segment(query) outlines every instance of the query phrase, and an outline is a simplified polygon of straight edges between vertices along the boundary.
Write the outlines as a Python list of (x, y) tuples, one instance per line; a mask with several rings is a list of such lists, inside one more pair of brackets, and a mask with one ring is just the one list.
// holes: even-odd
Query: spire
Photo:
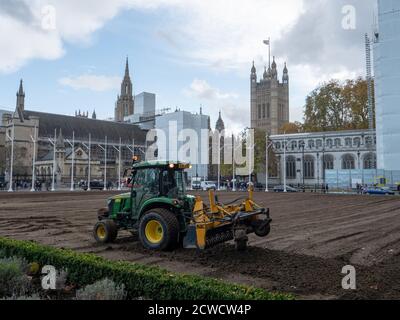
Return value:
[(129, 77), (130, 76), (129, 73), (129, 59), (127, 55), (126, 61), (125, 76), (125, 77)]
[(97, 119), (96, 111), (94, 110), (92, 114), (92, 119)]
[(251, 70), (251, 79), (252, 81), (256, 81), (257, 80), (256, 69), (254, 63), (254, 59), (253, 62)]
[(287, 65), (285, 61), (285, 65), (284, 67), (282, 81), (284, 84), (288, 84), (289, 80), (289, 78), (287, 66)]
[(274, 55), (272, 65), (271, 76), (273, 79), (277, 79), (278, 74), (277, 69), (277, 65), (275, 61), (275, 57)]
[(219, 111), (219, 117), (216, 123), (216, 130), (220, 131), (220, 132), (224, 130), (225, 130), (225, 125), (223, 119), (222, 121), (221, 111)]
[(17, 95), (25, 96), (24, 95), (26, 94), (24, 94), (23, 85), (23, 81), (21, 78), (20, 83), (19, 90)]
[(269, 75), (267, 71), (267, 67), (265, 65), (264, 69), (264, 73), (263, 76), (264, 80), (267, 79)]
[(62, 132), (62, 129), (60, 129), (60, 132), (57, 138), (56, 145), (57, 148), (65, 148), (65, 144)]
[(254, 59), (252, 65), (251, 73), (254, 74), (256, 73), (256, 67), (255, 69)]
[(25, 95), (23, 87), (23, 81), (21, 78), (20, 82), (19, 89), (16, 95), (17, 97), (16, 105), (16, 109), (15, 111), (20, 119), (21, 122), (25, 121), (24, 120), (24, 115), (23, 115), (25, 104)]

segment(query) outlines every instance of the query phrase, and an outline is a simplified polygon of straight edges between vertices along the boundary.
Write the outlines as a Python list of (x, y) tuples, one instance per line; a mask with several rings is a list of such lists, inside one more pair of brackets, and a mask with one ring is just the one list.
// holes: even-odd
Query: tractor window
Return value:
[(144, 169), (140, 170), (137, 170), (134, 175), (134, 179), (133, 188), (136, 189), (144, 189), (144, 190), (153, 194), (157, 194), (158, 192), (159, 185), (158, 184), (158, 178), (159, 170), (157, 169)]
[(166, 170), (162, 172), (161, 187), (161, 194), (164, 196), (173, 197), (177, 197), (185, 194), (185, 187), (183, 177), (183, 171), (179, 170), (178, 171), (172, 170)]

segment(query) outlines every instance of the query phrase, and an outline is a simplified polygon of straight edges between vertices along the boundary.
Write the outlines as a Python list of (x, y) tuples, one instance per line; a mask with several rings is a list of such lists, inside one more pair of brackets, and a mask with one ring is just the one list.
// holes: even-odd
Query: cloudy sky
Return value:
[(27, 109), (73, 115), (75, 110), (96, 111), (100, 118), (112, 117), (116, 98), (124, 69), (125, 57), (129, 56), (135, 94), (145, 91), (157, 93), (157, 108), (179, 108), (196, 112), (203, 106), (204, 112), (210, 114), (214, 124), (220, 109), (230, 129), (237, 130), (249, 125), (249, 80), (251, 64), (254, 59), (260, 78), (268, 58), (268, 49), (263, 43), (264, 39), (271, 37), (272, 54), (276, 56), (280, 77), (285, 60), (289, 67), (291, 118), (292, 122), (302, 120), (302, 111), (306, 95), (320, 83), (331, 78), (344, 79), (364, 75), (364, 34), (371, 31), (374, 20), (375, 0), (110, 0), (0, 0), (0, 109), (15, 109), (15, 95), (20, 77), (24, 79)]

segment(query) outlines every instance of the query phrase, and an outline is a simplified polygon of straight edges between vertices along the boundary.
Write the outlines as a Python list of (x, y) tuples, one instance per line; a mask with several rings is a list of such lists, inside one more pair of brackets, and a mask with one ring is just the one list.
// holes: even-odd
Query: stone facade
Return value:
[(375, 131), (365, 130), (355, 130), (353, 131), (323, 132), (282, 135), (274, 135), (270, 137), (273, 143), (273, 149), (278, 161), (278, 176), (271, 179), (270, 182), (278, 184), (283, 183), (284, 151), (286, 145), (286, 174), (287, 184), (296, 186), (299, 185), (319, 185), (324, 183), (324, 168), (327, 170), (343, 170), (376, 169), (376, 138)]
[(283, 125), (289, 121), (289, 79), (288, 70), (286, 64), (283, 71), (282, 82), (278, 81), (278, 74), (277, 65), (274, 57), (272, 65), (268, 69), (265, 67), (263, 77), (258, 83), (256, 69), (253, 62), (250, 79), (251, 81), (251, 127), (255, 129), (263, 129), (270, 135), (275, 135), (280, 133), (279, 131)]

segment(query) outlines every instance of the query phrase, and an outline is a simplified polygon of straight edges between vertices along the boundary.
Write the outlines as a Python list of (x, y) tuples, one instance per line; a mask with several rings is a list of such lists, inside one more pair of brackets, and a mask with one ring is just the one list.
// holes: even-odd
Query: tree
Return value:
[(283, 133), (290, 134), (294, 134), (303, 132), (303, 124), (299, 122), (293, 122), (295, 123), (287, 122), (289, 123), (285, 123), (280, 129), (280, 132)]
[(364, 129), (368, 128), (368, 108), (367, 81), (359, 77), (358, 79), (341, 82), (337, 80), (332, 80), (320, 86), (311, 92), (306, 99), (304, 115), (304, 131), (310, 132), (325, 131), (333, 131), (355, 129)]

